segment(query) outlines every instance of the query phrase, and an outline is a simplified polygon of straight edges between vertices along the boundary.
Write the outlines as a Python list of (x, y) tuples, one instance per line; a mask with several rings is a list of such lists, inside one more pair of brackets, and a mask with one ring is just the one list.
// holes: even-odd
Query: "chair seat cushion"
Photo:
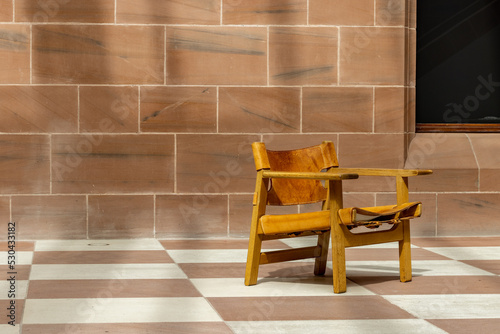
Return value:
[(265, 215), (260, 218), (260, 227), (262, 230), (263, 234), (269, 235), (278, 234), (285, 234), (309, 231), (323, 231), (330, 230), (330, 211), (318, 211), (316, 212), (295, 214), (279, 215)]
[(421, 202), (412, 202), (399, 205), (394, 205), (371, 207), (358, 208), (358, 207), (347, 208), (339, 210), (340, 221), (345, 225), (352, 226), (368, 225), (369, 226), (377, 226), (383, 223), (389, 223), (393, 224), (398, 223), (403, 219), (408, 219), (420, 217), (421, 213)]

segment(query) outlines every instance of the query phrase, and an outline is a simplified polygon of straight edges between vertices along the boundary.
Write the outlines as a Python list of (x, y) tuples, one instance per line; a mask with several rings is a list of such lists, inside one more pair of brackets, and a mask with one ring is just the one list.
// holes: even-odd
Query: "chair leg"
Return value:
[(333, 285), (334, 293), (341, 293), (346, 292), (346, 274), (345, 251), (345, 247), (346, 241), (344, 233), (340, 225), (338, 210), (343, 207), (342, 188), (342, 181), (329, 181), (328, 189), (329, 189), (329, 203), (331, 226), (332, 257), (333, 279)]
[(337, 231), (332, 234), (332, 258), (333, 280), (333, 285), (334, 293), (341, 293), (346, 292), (346, 274), (345, 251), (345, 244), (343, 239), (343, 235), (338, 235)]
[[(332, 246), (333, 262), (332, 260), (333, 273), (333, 292), (337, 293), (341, 293), (346, 292), (347, 288), (347, 283), (345, 265), (345, 248), (338, 245)], [(332, 240), (332, 245), (334, 243)]]
[[(399, 251), (400, 273), (400, 282), (407, 282), (412, 280), (411, 250), (410, 229), (410, 225), (409, 220), (402, 220), (401, 224), (403, 228), (403, 239), (399, 243)], [(400, 177), (399, 175), (396, 179), (397, 197), (397, 204), (401, 204), (405, 203), (409, 201), (408, 184), (408, 177)]]
[(314, 274), (318, 276), (320, 275), (324, 275), (326, 269), (328, 254), (330, 238), (330, 231), (327, 231), (318, 236), (318, 246), (321, 247), (321, 256), (317, 257), (315, 261)]
[(259, 268), (261, 251), (262, 243), (262, 237), (256, 233), (251, 233), (254, 234), (250, 236), (246, 267), (245, 278), (245, 285), (249, 286), (250, 285), (255, 285), (257, 282)]
[(403, 224), (403, 240), (399, 241), (399, 251), (400, 273), (400, 282), (408, 282), (412, 280), (412, 273), (411, 252), (410, 229), (409, 220), (404, 220), (400, 223)]

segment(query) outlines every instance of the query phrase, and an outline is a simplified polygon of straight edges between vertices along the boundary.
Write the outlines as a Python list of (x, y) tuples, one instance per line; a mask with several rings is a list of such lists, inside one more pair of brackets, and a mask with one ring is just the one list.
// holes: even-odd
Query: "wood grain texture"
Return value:
[(80, 120), (80, 132), (134, 133), (138, 133), (138, 116), (139, 104), (138, 99), (139, 91), (137, 87), (125, 86), (79, 86), (80, 108), (79, 116)]
[(337, 83), (337, 70), (338, 38), (337, 28), (333, 27), (324, 28), (322, 27), (271, 27), (269, 34), (269, 61), (270, 83), (277, 85), (310, 85), (314, 84), (323, 85), (331, 85)]
[(0, 166), (0, 193), (5, 194), (45, 194), (50, 192), (50, 139), (48, 135), (32, 135), (28, 136), (22, 135), (3, 135), (0, 135)]
[(87, 236), (86, 220), (87, 214), (85, 196), (80, 195), (74, 196), (21, 196), (12, 198), (12, 214), (15, 219), (22, 227), (19, 231), (19, 237), (26, 240), (57, 239), (85, 239)]
[(344, 43), (340, 49), (339, 82), (344, 85), (353, 84), (390, 85), (401, 85), (405, 84), (404, 67), (405, 69), (404, 28), (356, 27), (347, 27), (340, 30), (340, 38)]
[(297, 0), (292, 2), (288, 0), (276, 0), (272, 1), (264, 0), (245, 1), (223, 0), (223, 15), (222, 19), (224, 24), (247, 24), (254, 25), (258, 24), (279, 25), (302, 25), (307, 24), (307, 0)]
[(173, 192), (174, 171), (173, 160), (174, 147), (173, 137), (169, 135), (108, 135), (96, 134), (94, 135), (57, 135), (52, 137), (52, 174), (53, 192), (58, 193), (96, 193), (101, 194), (109, 192), (120, 193)]
[(229, 192), (251, 192), (255, 181), (255, 171), (251, 157), (251, 143), (260, 139), (254, 135), (231, 135), (199, 134), (183, 134), (177, 136), (177, 191), (183, 193), (213, 193), (217, 194)]
[(47, 2), (35, 0), (15, 0), (16, 22), (34, 22), (38, 23), (55, 22), (64, 22), (97, 23), (114, 23), (114, 0), (96, 0), (74, 1), (59, 1)]
[(375, 106), (374, 129), (376, 133), (403, 133), (405, 130), (405, 119), (400, 117), (401, 110), (405, 110), (405, 93), (404, 88), (382, 87), (375, 87)]
[(219, 24), (220, 20), (220, 0), (150, 0), (146, 1), (128, 0), (117, 0), (117, 22), (122, 23), (157, 24), (183, 24), (212, 25)]
[(352, 1), (334, 0), (318, 0), (310, 3), (310, 24), (346, 25), (369, 26), (374, 24), (374, 1), (370, 0), (356, 0)]
[(47, 84), (62, 83), (99, 84), (162, 84), (164, 80), (164, 33), (163, 28), (154, 26), (121, 26), (99, 25), (35, 25), (33, 29), (33, 82)]
[(141, 131), (146, 132), (170, 132), (174, 133), (191, 132), (215, 132), (217, 128), (217, 96), (216, 89), (208, 87), (160, 87), (146, 87), (141, 89), (141, 99), (140, 103), (141, 117)]
[(114, 238), (152, 238), (154, 235), (154, 199), (152, 195), (109, 195), (97, 196), (93, 195), (88, 197), (88, 210), (89, 214), (88, 229), (89, 238), (99, 239)]
[(163, 195), (157, 196), (156, 203), (156, 223), (155, 227), (157, 236), (162, 238), (183, 237), (191, 237), (224, 236), (227, 232), (227, 221), (228, 217), (227, 202), (228, 200), (226, 195), (214, 195), (205, 194), (201, 195)]
[(0, 123), (0, 132), (13, 133), (69, 133), (76, 132), (78, 128), (78, 113), (77, 88), (68, 86), (64, 87), (60, 86), (47, 87), (41, 86), (1, 86), (0, 89), (0, 116), (2, 120)]
[(13, 2), (10, 0), (0, 0), (0, 22), (8, 22), (12, 21), (13, 17)]
[(0, 24), (0, 84), (28, 84), (30, 79), (30, 27), (27, 25), (12, 25)]
[(345, 87), (307, 87), (303, 89), (304, 98), (303, 109), (303, 130), (307, 132), (372, 132), (373, 126), (373, 91), (371, 88)]
[(298, 133), (300, 130), (300, 89), (295, 88), (273, 87), (222, 87), (219, 92), (219, 131), (226, 133), (250, 133), (254, 132), (293, 133)]
[(176, 85), (189, 84), (217, 84), (222, 85), (229, 84), (262, 85), (267, 82), (266, 74), (267, 52), (267, 33), (266, 28), (258, 27), (200, 27), (180, 28), (167, 27), (167, 84)]

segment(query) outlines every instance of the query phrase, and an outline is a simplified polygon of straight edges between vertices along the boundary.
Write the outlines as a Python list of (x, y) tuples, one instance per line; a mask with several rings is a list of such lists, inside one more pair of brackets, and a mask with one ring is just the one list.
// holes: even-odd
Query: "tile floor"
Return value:
[[(246, 287), (243, 283), (247, 241), (243, 239), (164, 240), (144, 239), (122, 240), (85, 240), (18, 242), (16, 257), (16, 326), (8, 325), (9, 290), (6, 242), (0, 243), (3, 248), (0, 269), (4, 277), (0, 283), (1, 333), (246, 333), (487, 333), (499, 333), (500, 324), (500, 237), (478, 238), (414, 238), (412, 254), (414, 279), (411, 283), (400, 283), (398, 279), (397, 244), (348, 249), (347, 258), (348, 292), (340, 295), (333, 295), (331, 268), (323, 278), (312, 276), (313, 262), (303, 261), (261, 266), (260, 278), (256, 286)], [(303, 245), (313, 241), (307, 237), (267, 243), (267, 249)]]

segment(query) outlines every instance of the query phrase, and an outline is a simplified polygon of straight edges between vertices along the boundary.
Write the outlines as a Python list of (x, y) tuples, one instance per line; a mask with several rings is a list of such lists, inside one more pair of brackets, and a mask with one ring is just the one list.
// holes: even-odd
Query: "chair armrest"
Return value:
[(407, 169), (394, 169), (372, 168), (336, 168), (332, 170), (334, 173), (347, 174), (352, 173), (357, 174), (360, 176), (398, 176), (405, 177), (432, 174), (432, 170)]
[(265, 178), (279, 178), (302, 179), (330, 180), (358, 179), (358, 175), (355, 173), (347, 173), (327, 172), (294, 172), (276, 171), (262, 170), (262, 176)]

